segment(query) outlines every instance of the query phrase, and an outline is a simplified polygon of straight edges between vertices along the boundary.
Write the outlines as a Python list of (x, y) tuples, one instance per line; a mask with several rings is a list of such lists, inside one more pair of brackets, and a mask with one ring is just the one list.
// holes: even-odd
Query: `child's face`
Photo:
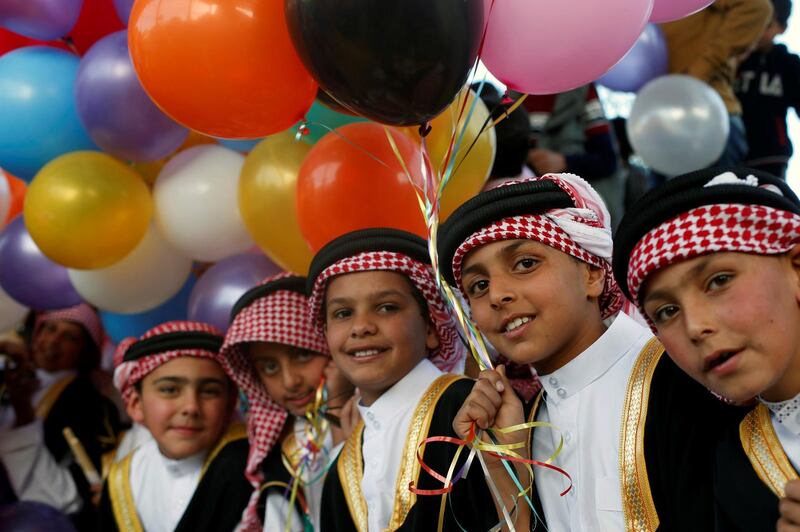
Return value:
[(369, 405), (412, 370), (439, 342), (434, 328), (423, 315), (419, 304), (413, 295), (411, 283), (404, 275), (387, 271), (368, 271), (337, 276), (330, 281), (326, 293), (326, 338), (335, 362), (347, 379), (360, 389), (363, 403)]
[(278, 343), (254, 342), (248, 348), (248, 352), (258, 377), (270, 397), (295, 416), (304, 416), (308, 406), (315, 398), (315, 393), (328, 362), (329, 358), (314, 352)]
[(788, 399), (800, 392), (800, 293), (798, 249), (781, 256), (765, 256), (728, 252), (713, 253), (671, 265), (657, 272), (647, 280), (642, 293), (645, 312), (657, 327), (658, 335), (669, 354), (680, 368), (708, 388), (736, 402), (744, 402), (758, 395), (777, 400)]
[(128, 410), (133, 420), (147, 427), (157, 442), (161, 453), (171, 459), (182, 459), (211, 449), (223, 434), (230, 420), (235, 403), (234, 388), (220, 366), (215, 360), (192, 357), (180, 357), (165, 363), (149, 374), (141, 382), (141, 392), (135, 392)]
[(780, 34), (784, 33), (785, 29), (774, 17), (773, 19), (767, 27), (765, 31), (762, 35), (757, 45), (757, 49), (761, 51), (767, 51), (771, 49), (774, 43), (774, 39)]
[(533, 363), (542, 374), (549, 373), (590, 346), (603, 331), (597, 299), (603, 291), (604, 272), (555, 249), (535, 241), (516, 239), (493, 242), (482, 246), (468, 253), (463, 264), (462, 281), (475, 322), (500, 353), (517, 363)]
[(38, 368), (50, 372), (76, 369), (79, 365), (88, 340), (82, 326), (73, 322), (62, 320), (49, 320), (41, 325), (33, 339), (32, 346), (33, 361)]

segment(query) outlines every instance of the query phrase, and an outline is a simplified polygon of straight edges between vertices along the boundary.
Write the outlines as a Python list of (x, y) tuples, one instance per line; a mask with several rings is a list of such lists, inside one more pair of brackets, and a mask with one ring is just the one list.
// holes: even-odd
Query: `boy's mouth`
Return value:
[(724, 364), (743, 351), (743, 349), (723, 349), (715, 351), (703, 359), (703, 372), (710, 372), (716, 370), (721, 371)]
[(504, 319), (501, 323), (500, 332), (504, 334), (510, 334), (522, 329), (527, 324), (534, 320), (536, 316), (530, 315), (515, 315)]
[(300, 407), (305, 405), (309, 403), (314, 397), (316, 390), (310, 390), (301, 395), (297, 395), (289, 396), (285, 397), (285, 402), (295, 407)]
[(387, 352), (390, 348), (384, 347), (368, 346), (370, 347), (362, 347), (350, 349), (346, 350), (345, 353), (350, 356), (356, 359), (361, 360), (368, 360)]

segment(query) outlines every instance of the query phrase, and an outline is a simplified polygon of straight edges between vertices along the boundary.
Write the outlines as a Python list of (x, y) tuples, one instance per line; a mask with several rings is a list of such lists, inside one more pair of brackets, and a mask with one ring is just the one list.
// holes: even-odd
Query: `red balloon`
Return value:
[[(383, 126), (375, 123), (365, 122), (346, 125), (326, 135), (316, 143), (304, 160), (298, 176), (296, 201), (298, 221), (305, 240), (315, 252), (335, 238), (351, 231), (373, 227), (388, 227), (402, 229), (426, 237), (427, 231), (414, 189), (390, 144)], [(416, 182), (420, 180), (421, 155), (419, 147), (409, 138), (393, 128), (388, 128), (407, 168)]]
[(93, 44), (108, 34), (125, 29), (124, 25), (120, 20), (114, 7), (112, 0), (83, 0), (83, 5), (76, 25), (68, 35), (79, 55), (83, 56)]
[(30, 46), (35, 46), (44, 45), (51, 46), (68, 51), (72, 51), (63, 41), (51, 41), (47, 42), (29, 38), (15, 33), (0, 27), (0, 56), (15, 49)]
[(21, 213), (23, 209), (25, 195), (27, 188), (25, 181), (12, 175), (9, 173), (4, 171), (0, 171), (0, 174), (5, 173), (9, 186), (11, 199), (9, 211), (5, 221), (6, 224)]

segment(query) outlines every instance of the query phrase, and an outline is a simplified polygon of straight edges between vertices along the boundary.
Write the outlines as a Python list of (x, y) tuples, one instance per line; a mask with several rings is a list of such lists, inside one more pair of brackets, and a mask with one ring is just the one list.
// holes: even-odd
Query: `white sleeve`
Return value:
[(33, 501), (45, 503), (65, 513), (75, 513), (82, 507), (82, 500), (69, 469), (58, 464), (45, 445), (43, 435), (44, 431), (42, 422), (38, 420), (23, 426), (0, 431), (0, 458), (8, 474), (9, 480), (19, 500), (24, 501)]
[(303, 524), (302, 517), (294, 506), (290, 507), (288, 498), (277, 492), (272, 492), (267, 495), (263, 532), (269, 532), (284, 531), (291, 514), (291, 525), (289, 529), (292, 532), (303, 532), (304, 528)]

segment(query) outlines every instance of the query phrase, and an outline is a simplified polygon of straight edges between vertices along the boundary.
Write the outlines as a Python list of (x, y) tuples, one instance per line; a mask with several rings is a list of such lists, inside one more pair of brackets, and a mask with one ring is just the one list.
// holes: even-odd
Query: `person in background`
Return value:
[(747, 54), (757, 43), (772, 18), (772, 6), (769, 0), (717, 0), (707, 8), (689, 17), (661, 25), (667, 44), (669, 56), (669, 74), (686, 74), (706, 83), (719, 93), (729, 113), (730, 131), (725, 148), (719, 160), (709, 166), (731, 166), (743, 163), (748, 152), (745, 124), (742, 118), (742, 107), (732, 88), (737, 67), (743, 55)]
[(749, 149), (746, 166), (766, 171), (785, 180), (788, 162), (793, 153), (793, 147), (787, 132), (786, 116), (790, 108), (797, 110), (800, 100), (800, 56), (790, 52), (785, 45), (775, 43), (774, 38), (785, 32), (791, 12), (792, 0), (772, 0), (774, 15), (753, 52), (740, 66), (735, 86), (736, 95), (741, 102)]
[(8, 355), (9, 365), (5, 373), (6, 393), (0, 406), (0, 458), (15, 496), (20, 500), (43, 502), (70, 515), (79, 528), (91, 527), (94, 520), (94, 508), (92, 502), (92, 488), (62, 432), (67, 427), (72, 429), (96, 470), (100, 470), (101, 455), (115, 446), (119, 424), (116, 408), (93, 387), (90, 375), (99, 362), (99, 351), (104, 333), (98, 314), (87, 303), (68, 308), (40, 313), (33, 320), (28, 334), (22, 335), (28, 343), (0, 342), (0, 351)]

